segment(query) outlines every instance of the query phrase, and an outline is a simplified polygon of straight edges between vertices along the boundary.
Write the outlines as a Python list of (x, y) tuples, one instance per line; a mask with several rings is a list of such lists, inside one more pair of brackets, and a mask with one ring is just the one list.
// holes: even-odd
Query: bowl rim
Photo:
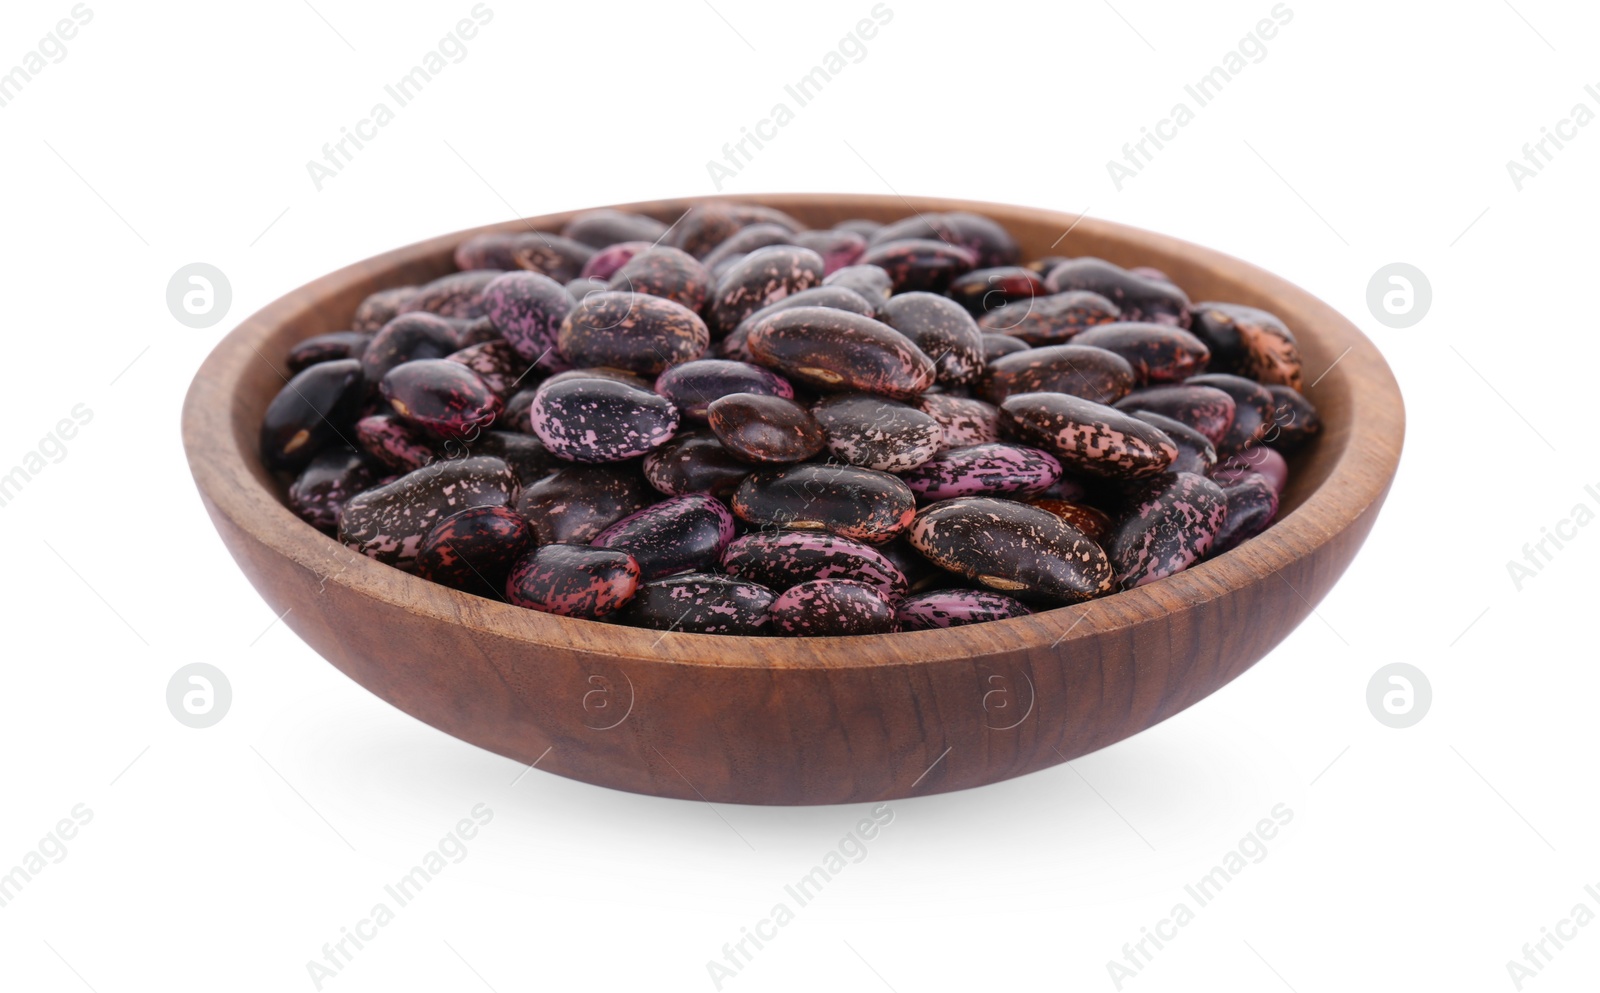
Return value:
[[(1318, 444), (1338, 445), (1328, 476), (1292, 511), (1249, 542), (1170, 577), (1098, 599), (1015, 618), (950, 628), (845, 637), (757, 637), (661, 631), (551, 615), (463, 593), (367, 558), (300, 520), (250, 470), (257, 457), (231, 418), (232, 401), (251, 362), (269, 362), (259, 348), (286, 325), (303, 319), (327, 296), (388, 271), (451, 251), (458, 242), (477, 234), (529, 227), (549, 231), (593, 207), (492, 224), (418, 241), (336, 270), (275, 299), (221, 338), (196, 372), (184, 401), (181, 428), (191, 472), (204, 499), (230, 522), (278, 555), (347, 590), (440, 622), (464, 625), (472, 634), (507, 639), (536, 650), (541, 648), (668, 665), (728, 668), (883, 668), (970, 659), (1022, 649), (1061, 649), (1245, 589), (1330, 542), (1384, 497), (1397, 468), (1405, 429), (1403, 400), (1393, 374), (1374, 344), (1335, 309), (1281, 277), (1218, 251), (1116, 222), (1019, 205), (933, 197), (895, 197), (913, 213), (961, 211), (1053, 222), (1067, 232), (1059, 242), (1114, 240), (1183, 259), (1186, 266), (1232, 279), (1247, 278), (1259, 297), (1292, 304), (1297, 336), (1311, 335), (1339, 358), (1321, 376), (1332, 389), (1350, 390), (1359, 381), (1359, 402), (1348, 403), (1348, 426), (1333, 439), (1326, 425)], [(776, 193), (689, 197), (608, 205), (666, 217), (702, 203), (743, 201), (790, 211), (849, 208), (878, 212), (885, 197), (871, 194)]]

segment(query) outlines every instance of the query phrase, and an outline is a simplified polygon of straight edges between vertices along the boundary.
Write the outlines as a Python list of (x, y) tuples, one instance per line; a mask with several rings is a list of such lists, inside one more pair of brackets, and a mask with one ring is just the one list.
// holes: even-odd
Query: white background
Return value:
[[(1116, 989), (1106, 968), (1279, 803), (1294, 819), (1124, 990), (1515, 990), (1506, 965), (1600, 884), (1593, 763), (1597, 691), (1594, 611), (1600, 527), (1587, 527), (1518, 591), (1505, 565), (1597, 491), (1595, 242), (1600, 126), (1589, 126), (1518, 192), (1505, 166), (1600, 83), (1594, 7), (1548, 0), (1474, 0), (1459, 4), (1289, 1), (1294, 20), (1143, 172), (1116, 191), (1105, 168), (1270, 12), (1270, 0), (951, 5), (889, 0), (894, 20), (723, 191), (808, 190), (950, 195), (1082, 211), (1189, 238), (1271, 268), (1326, 299), (1364, 327), (1392, 363), (1407, 397), (1410, 429), (1399, 479), (1364, 552), (1313, 618), (1238, 682), (1160, 727), (1074, 763), (985, 789), (893, 803), (894, 820), (724, 990)], [(266, 302), (331, 269), (416, 239), (512, 216), (713, 190), (705, 166), (870, 13), (870, 0), (684, 0), (561, 6), (489, 0), (494, 21), (320, 193), (305, 171), (473, 6), (363, 0), (132, 4), (90, 0), (94, 20), (0, 114), (5, 179), (0, 234), (5, 361), (0, 471), (20, 462), (80, 402), (94, 418), (0, 514), (5, 554), (0, 872), (21, 861), (77, 803), (94, 818), (0, 914), (0, 988), (33, 991), (312, 990), (306, 967), (478, 803), (494, 820), (324, 990), (714, 990), (706, 968), (841, 839), (867, 808), (761, 809), (634, 797), (552, 777), (459, 743), (385, 706), (311, 653), (258, 599), (217, 541), (189, 480), (179, 439), (178, 408), (192, 372), (227, 328)], [(221, 267), (234, 287), (229, 319), (205, 331), (180, 326), (163, 302), (169, 276), (196, 260)], [(233, 710), (210, 730), (181, 727), (163, 701), (168, 677), (190, 662), (212, 662), (232, 680)], [(1365, 306), (1368, 277), (1395, 260), (1420, 266), (1433, 285), (1433, 310), (1408, 330), (1382, 327)], [(1421, 724), (1394, 731), (1367, 712), (1367, 681), (1391, 661), (1421, 667), (1435, 696)], [(0, 71), (25, 57), (72, 4), (11, 0), (0, 11)], [(1587, 925), (1523, 989), (1590, 990), (1600, 972), (1600, 926)]]

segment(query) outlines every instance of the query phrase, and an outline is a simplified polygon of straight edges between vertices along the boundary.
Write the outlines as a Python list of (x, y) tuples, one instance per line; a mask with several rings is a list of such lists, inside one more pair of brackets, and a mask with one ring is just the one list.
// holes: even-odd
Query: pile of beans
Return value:
[(578, 214), (560, 231), (478, 235), (456, 248), (457, 271), (426, 284), (385, 289), (362, 301), (347, 329), (302, 341), (287, 357), (292, 377), (265, 412), (261, 456), (287, 483), (287, 503), (301, 518), (364, 555), (439, 583), (538, 611), (664, 630), (749, 635), (845, 635), (945, 627), (1013, 617), (1141, 586), (1240, 545), (1273, 521), (1293, 453), (1319, 431), (1293, 333), (1277, 316), (1243, 304), (1192, 301), (1163, 272), (1086, 257), (1022, 259), (1016, 240), (995, 221), (970, 213), (921, 214), (888, 224), (853, 219), (816, 231), (769, 207), (723, 202), (695, 206), (673, 223), (610, 209)]

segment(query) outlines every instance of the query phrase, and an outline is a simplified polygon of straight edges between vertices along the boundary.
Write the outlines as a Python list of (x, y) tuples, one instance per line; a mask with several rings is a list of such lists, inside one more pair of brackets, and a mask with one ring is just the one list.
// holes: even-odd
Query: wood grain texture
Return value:
[[(262, 412), (284, 381), (283, 360), (292, 343), (343, 327), (364, 296), (379, 288), (421, 282), (452, 270), (451, 250), (474, 230), (436, 238), (353, 265), (292, 292), (249, 318), (216, 346), (193, 380), (183, 413), (184, 444), (203, 502), (224, 542), (259, 593), (298, 635), (352, 679), (405, 712), (470, 743), (557, 774), (638, 793), (735, 803), (816, 804), (879, 800), (968, 788), (1035, 771), (1107, 746), (1160, 722), (1205, 698), (1251, 666), (1301, 623), (1343, 573), (1371, 528), (1396, 470), (1404, 432), (1403, 403), (1392, 373), (1372, 343), (1330, 307), (1278, 277), (1217, 252), (1113, 223), (1017, 206), (926, 198), (785, 194), (738, 197), (782, 209), (818, 228), (852, 216), (891, 221), (914, 211), (972, 210), (1008, 226), (1029, 258), (1043, 254), (1096, 255), (1123, 265), (1156, 265), (1198, 300), (1219, 299), (1263, 307), (1280, 315), (1299, 336), (1312, 397), (1326, 422), (1322, 436), (1297, 460), (1278, 520), (1265, 534), (1214, 560), (1131, 592), (1023, 618), (953, 629), (849, 638), (765, 639), (662, 633), (545, 615), (457, 592), (370, 561), (299, 521), (281, 502), (278, 485), (258, 462), (255, 441)], [(671, 223), (700, 198), (625, 205)], [(478, 230), (559, 229), (568, 213)]]

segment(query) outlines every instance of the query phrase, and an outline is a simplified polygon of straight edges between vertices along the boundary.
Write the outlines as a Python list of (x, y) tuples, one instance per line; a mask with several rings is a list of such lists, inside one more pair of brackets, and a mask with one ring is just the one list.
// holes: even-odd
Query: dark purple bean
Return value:
[(532, 543), (532, 532), (528, 522), (515, 511), (506, 507), (495, 506), (465, 509), (438, 521), (422, 540), (417, 557), (417, 574), (424, 578), (459, 590), (497, 599), (503, 595), (505, 579), (512, 565)]
[(1070, 291), (1016, 301), (983, 314), (978, 319), (980, 330), (987, 334), (1004, 335), (1020, 339), (1030, 345), (1049, 345), (1065, 343), (1085, 329), (1119, 320), (1123, 314), (1118, 307), (1099, 294), (1081, 291)]
[(896, 617), (903, 631), (940, 629), (1030, 615), (1033, 611), (1015, 598), (994, 592), (966, 589), (932, 590), (905, 598), (896, 606)]
[(942, 293), (955, 278), (978, 267), (977, 255), (967, 248), (942, 241), (926, 239), (907, 239), (881, 242), (870, 246), (861, 260), (862, 264), (879, 266), (889, 274), (896, 293), (919, 290)]
[(734, 330), (746, 317), (788, 296), (818, 286), (823, 278), (824, 262), (816, 252), (795, 246), (777, 245), (755, 250), (723, 272), (707, 307), (708, 323), (724, 335)]
[(821, 426), (827, 450), (837, 460), (849, 464), (882, 471), (899, 473), (914, 468), (933, 456), (943, 444), (943, 430), (935, 419), (913, 406), (869, 394), (838, 394), (822, 398), (813, 405), (811, 412)]
[(557, 346), (562, 357), (576, 366), (600, 366), (626, 370), (653, 377), (669, 367), (701, 357), (711, 341), (706, 325), (695, 312), (669, 299), (634, 293), (608, 292), (590, 296), (574, 307), (564, 320), (557, 335)]
[(1079, 257), (1052, 268), (1045, 280), (1052, 291), (1057, 293), (1075, 290), (1098, 293), (1119, 307), (1124, 321), (1159, 323), (1187, 327), (1190, 322), (1189, 300), (1182, 290), (1170, 283), (1141, 277), (1104, 260), (1092, 257)]
[(316, 364), (344, 359), (360, 359), (373, 336), (370, 332), (338, 331), (311, 337), (300, 342), (292, 348), (287, 357), (287, 366), (292, 375)]
[(824, 443), (823, 430), (811, 413), (791, 399), (777, 396), (746, 393), (734, 393), (715, 400), (707, 406), (707, 419), (711, 430), (727, 450), (752, 463), (790, 463), (804, 461), (821, 451)]
[(677, 430), (680, 415), (670, 401), (659, 395), (621, 383), (602, 379), (577, 379), (541, 386), (528, 410), (531, 430), (555, 456), (575, 462), (596, 463), (618, 462), (641, 455), (669, 440)]
[(728, 450), (713, 436), (701, 432), (678, 435), (643, 458), (643, 473), (652, 487), (669, 497), (704, 492), (722, 499), (729, 499), (739, 484), (753, 471), (754, 467)]
[(314, 364), (291, 378), (271, 401), (263, 417), (259, 437), (261, 455), (268, 468), (295, 471), (304, 467), (323, 449), (336, 442), (350, 444), (353, 425), (366, 394), (361, 363), (352, 358)]
[(974, 270), (953, 280), (947, 292), (949, 296), (974, 315), (980, 315), (1017, 301), (1024, 301), (1048, 295), (1043, 278), (1032, 270), (1017, 265)]
[(313, 458), (287, 490), (287, 504), (303, 520), (322, 531), (335, 534), (345, 504), (353, 496), (371, 486), (374, 478), (372, 466), (361, 453), (342, 448), (324, 450)]
[(420, 287), (402, 308), (402, 313), (425, 312), (448, 318), (476, 319), (487, 314), (485, 291), (488, 285), (502, 273), (498, 270), (479, 269), (453, 273), (434, 280)]
[(755, 394), (792, 399), (795, 393), (787, 380), (769, 370), (749, 363), (720, 359), (701, 359), (670, 367), (655, 380), (654, 391), (672, 401), (684, 417), (704, 422), (708, 405), (719, 398), (739, 393)]
[(469, 445), (475, 454), (502, 458), (511, 468), (524, 488), (544, 479), (560, 465), (537, 438), (527, 433), (512, 431), (486, 431)]
[(1225, 521), (1209, 553), (1214, 556), (1228, 551), (1266, 530), (1276, 516), (1279, 506), (1279, 494), (1262, 474), (1250, 474), (1223, 490), (1227, 508)]
[(843, 311), (812, 306), (781, 311), (753, 325), (746, 341), (746, 347), (759, 364), (774, 368), (794, 379), (823, 390), (873, 393), (906, 400), (925, 391), (935, 380), (934, 362), (908, 339), (880, 321)]
[(1153, 383), (1179, 382), (1206, 369), (1210, 353), (1205, 344), (1189, 332), (1171, 325), (1123, 322), (1106, 324), (1086, 329), (1073, 338), (1074, 344), (1105, 349), (1116, 353), (1129, 362), (1141, 386)]
[(1063, 393), (1101, 404), (1111, 404), (1131, 392), (1136, 377), (1128, 362), (1114, 352), (1072, 343), (1034, 348), (1000, 357), (989, 363), (978, 389), (984, 399), (997, 404), (1012, 395), (1044, 392)]
[(758, 249), (779, 245), (794, 245), (795, 232), (782, 225), (768, 222), (763, 222), (749, 225), (735, 232), (704, 257), (703, 262), (709, 271), (719, 271), (727, 265)]
[(981, 343), (984, 353), (985, 363), (991, 363), (1004, 356), (1030, 349), (1029, 344), (1021, 339), (1000, 334), (984, 333), (981, 337)]
[(673, 224), (663, 242), (679, 248), (702, 260), (716, 247), (741, 228), (758, 223), (774, 223), (794, 231), (804, 230), (803, 224), (779, 210), (758, 205), (727, 202), (716, 202), (696, 205), (690, 208)]
[(915, 497), (901, 480), (887, 473), (852, 466), (802, 464), (778, 469), (763, 469), (746, 478), (733, 493), (732, 506), (737, 517), (757, 527), (771, 526), (826, 531), (873, 545), (889, 541), (908, 527), (915, 513)]
[(536, 361), (554, 350), (562, 322), (575, 305), (575, 300), (565, 288), (547, 276), (531, 272), (514, 272), (502, 275), (489, 284), (485, 291), (487, 311), (495, 326), (520, 357), (527, 361)]
[(508, 270), (516, 267), (513, 257), (514, 234), (503, 232), (491, 232), (473, 236), (458, 244), (454, 252), (453, 259), (456, 268), (463, 271), (480, 270)]
[(866, 238), (855, 232), (836, 230), (803, 231), (792, 236), (792, 243), (814, 251), (823, 258), (825, 275), (858, 263), (866, 251)]
[(913, 546), (937, 565), (986, 586), (1025, 598), (1054, 602), (1075, 602), (1111, 592), (1112, 568), (1100, 546), (1055, 515), (1020, 502), (982, 497), (966, 497), (933, 503), (919, 511), (909, 533)]
[(699, 260), (678, 249), (662, 246), (648, 249), (633, 256), (611, 276), (609, 290), (644, 294), (669, 299), (693, 311), (699, 311), (710, 295), (712, 284), (711, 272)]
[(1215, 467), (1210, 476), (1223, 487), (1233, 486), (1250, 475), (1262, 475), (1277, 493), (1281, 493), (1287, 484), (1289, 473), (1287, 462), (1279, 452), (1266, 446), (1251, 446), (1233, 455)]
[(1000, 406), (1001, 424), (1024, 441), (1055, 454), (1065, 468), (1093, 476), (1112, 479), (1134, 479), (1163, 473), (1177, 456), (1177, 446), (1161, 431), (1113, 408), (1056, 392), (1011, 395)]
[(1115, 404), (1117, 409), (1129, 413), (1147, 411), (1165, 416), (1191, 427), (1216, 444), (1226, 437), (1235, 415), (1235, 403), (1231, 395), (1221, 390), (1202, 386), (1182, 385), (1151, 387), (1134, 391)]
[(440, 458), (443, 450), (438, 439), (422, 428), (393, 414), (377, 414), (360, 419), (355, 426), (355, 441), (362, 450), (387, 467), (402, 472), (411, 472)]
[(1102, 546), (1112, 532), (1113, 522), (1109, 515), (1087, 504), (1049, 497), (1038, 497), (1028, 501), (1030, 505), (1051, 513), (1077, 529)]
[[(567, 285), (570, 293), (574, 284), (580, 284), (585, 291), (595, 290), (604, 291), (612, 277), (634, 257), (655, 247), (650, 241), (626, 241), (601, 248), (585, 264), (574, 282)], [(582, 294), (574, 293), (575, 298), (582, 299)]]
[(572, 618), (599, 619), (615, 613), (632, 599), (639, 585), (640, 575), (638, 563), (625, 552), (589, 546), (553, 544), (543, 546), (519, 559), (512, 569), (506, 583), (506, 597), (513, 605)]
[(587, 544), (613, 523), (643, 508), (652, 502), (637, 469), (630, 465), (591, 465), (560, 468), (553, 474), (524, 488), (516, 503), (517, 511), (529, 521), (539, 544)]
[(942, 431), (941, 449), (998, 441), (1000, 436), (999, 415), (998, 408), (986, 401), (946, 394), (926, 394), (915, 401), (916, 406), (940, 424)]
[(1212, 368), (1217, 372), (1235, 374), (1255, 380), (1264, 385), (1284, 385), (1297, 389), (1302, 385), (1303, 364), (1295, 338), (1283, 321), (1275, 315), (1260, 309), (1238, 304), (1207, 302), (1195, 305), (1191, 329), (1213, 352)]
[(859, 218), (852, 218), (840, 221), (833, 225), (833, 230), (847, 231), (860, 235), (865, 239), (869, 239), (878, 230), (884, 226), (881, 222), (869, 219)]
[(562, 229), (561, 236), (597, 249), (603, 249), (621, 242), (638, 241), (652, 244), (664, 236), (668, 229), (667, 224), (646, 215), (609, 208), (600, 208), (581, 212), (573, 216)]
[(511, 267), (541, 273), (562, 284), (576, 278), (596, 250), (592, 247), (558, 235), (539, 232), (524, 232), (512, 236), (510, 248)]
[(501, 459), (481, 456), (441, 461), (413, 471), (392, 482), (358, 494), (347, 502), (339, 525), (339, 542), (367, 556), (410, 572), (414, 569), (422, 540), (438, 521), (465, 508), (509, 505), (517, 488), (517, 478)]
[(879, 266), (857, 263), (832, 272), (824, 278), (823, 285), (827, 287), (839, 286), (856, 292), (874, 308), (879, 307), (889, 299), (894, 290), (894, 283), (888, 272)]
[(1263, 386), (1251, 380), (1225, 373), (1209, 373), (1189, 378), (1184, 385), (1210, 387), (1228, 394), (1234, 402), (1234, 415), (1227, 431), (1217, 443), (1219, 455), (1227, 456), (1264, 440), (1273, 423), (1275, 402), (1273, 397)]
[(935, 362), (937, 382), (949, 385), (957, 385), (973, 382), (983, 370), (985, 360), (980, 330), (972, 316), (953, 300), (927, 292), (908, 292), (894, 295), (879, 309), (878, 319), (903, 334)]
[(373, 337), (360, 359), (365, 379), (371, 384), (377, 385), (390, 370), (406, 362), (422, 359), (443, 359), (459, 350), (462, 346), (459, 333), (449, 322), (433, 314), (421, 313), (406, 313), (385, 324)]
[(709, 573), (691, 573), (640, 584), (633, 598), (614, 619), (621, 624), (658, 630), (698, 634), (761, 636), (773, 633), (770, 611), (776, 593), (758, 584)]
[(1321, 421), (1313, 404), (1295, 388), (1283, 385), (1273, 384), (1266, 387), (1274, 400), (1273, 424), (1266, 436), (1265, 442), (1281, 452), (1291, 454), (1305, 446), (1321, 429)]
[(987, 217), (967, 212), (919, 214), (878, 228), (870, 236), (869, 245), (874, 247), (890, 241), (912, 239), (934, 240), (965, 248), (973, 254), (978, 267), (989, 268), (1013, 265), (1020, 259), (1020, 252), (1014, 239), (1005, 228)]
[(1168, 468), (1168, 472), (1186, 472), (1207, 477), (1217, 464), (1218, 456), (1214, 445), (1209, 438), (1182, 422), (1148, 411), (1140, 411), (1133, 414), (1135, 418), (1160, 430), (1177, 445), (1178, 455)]
[(638, 511), (612, 524), (593, 539), (592, 545), (628, 552), (638, 561), (642, 579), (651, 580), (678, 573), (703, 571), (714, 566), (733, 537), (735, 528), (734, 519), (722, 502), (706, 494), (691, 494), (671, 498)]
[(1177, 573), (1207, 554), (1227, 515), (1227, 500), (1221, 489), (1211, 480), (1189, 473), (1165, 474), (1131, 499), (1132, 510), (1118, 525), (1105, 547), (1116, 569), (1116, 582), (1119, 589), (1130, 589)]
[(828, 637), (888, 633), (896, 630), (894, 607), (873, 586), (848, 580), (822, 579), (800, 584), (779, 595), (771, 605), (771, 615), (778, 632), (798, 636)]
[(362, 301), (351, 320), (351, 330), (360, 333), (375, 333), (391, 320), (398, 316), (419, 290), (414, 286), (401, 286), (375, 292)]
[(501, 400), (484, 380), (464, 364), (441, 359), (425, 359), (405, 363), (389, 371), (380, 383), (380, 393), (400, 417), (444, 437), (460, 439), (473, 437), (494, 423), (501, 409)]
[(899, 568), (879, 550), (860, 542), (819, 531), (794, 530), (777, 532), (755, 532), (736, 539), (727, 546), (721, 558), (721, 567), (730, 575), (782, 592), (802, 583), (819, 579), (847, 579), (873, 585), (889, 600), (897, 599), (908, 590), (907, 579)]
[(930, 502), (964, 496), (996, 496), (1014, 494), (1034, 494), (1044, 491), (1060, 477), (1063, 471), (1060, 462), (1048, 453), (1039, 449), (1004, 443), (987, 443), (948, 449), (914, 470), (902, 474), (902, 478), (921, 501)]
[(502, 339), (472, 345), (449, 355), (446, 360), (463, 365), (478, 375), (491, 391), (503, 400), (518, 387), (529, 371), (529, 363), (520, 357), (509, 342)]

